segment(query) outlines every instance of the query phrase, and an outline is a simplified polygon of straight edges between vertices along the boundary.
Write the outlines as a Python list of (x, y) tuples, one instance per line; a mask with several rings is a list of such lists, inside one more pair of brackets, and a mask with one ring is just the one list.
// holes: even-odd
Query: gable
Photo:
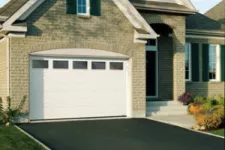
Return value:
[(222, 0), (221, 2), (211, 9), (205, 13), (205, 15), (212, 19), (213, 19), (220, 22), (221, 23), (225, 24), (225, 0)]
[[(157, 36), (156, 34), (147, 23), (141, 16), (137, 11), (130, 3), (128, 0), (112, 0), (124, 15), (130, 22), (136, 32), (134, 32), (136, 36), (137, 41), (140, 40), (148, 38), (156, 38)], [(26, 24), (24, 23), (21, 24), (21, 19), (22, 21), (25, 20), (26, 22), (26, 18), (45, 0), (28, 0), (30, 1), (23, 0), (24, 4), (20, 3), (20, 9), (18, 5), (18, 10), (11, 15), (11, 17), (7, 18), (5, 22), (4, 21), (0, 27), (1, 29), (2, 27), (1, 31), (12, 31), (25, 32), (27, 31)], [(20, 25), (26, 25), (24, 26), (16, 26), (14, 25), (18, 25), (18, 21)], [(13, 0), (15, 1), (11, 1), (16, 3), (17, 1)], [(63, 3), (64, 5), (66, 4), (64, 3)], [(140, 32), (141, 30), (141, 34)]]

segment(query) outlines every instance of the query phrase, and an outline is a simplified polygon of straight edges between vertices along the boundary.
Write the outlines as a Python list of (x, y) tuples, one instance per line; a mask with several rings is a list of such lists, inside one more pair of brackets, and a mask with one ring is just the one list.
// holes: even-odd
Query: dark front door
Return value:
[(156, 51), (146, 51), (146, 95), (147, 97), (151, 96), (149, 97), (157, 96), (157, 89), (156, 87), (157, 81), (156, 70), (157, 72), (156, 63), (157, 58)]

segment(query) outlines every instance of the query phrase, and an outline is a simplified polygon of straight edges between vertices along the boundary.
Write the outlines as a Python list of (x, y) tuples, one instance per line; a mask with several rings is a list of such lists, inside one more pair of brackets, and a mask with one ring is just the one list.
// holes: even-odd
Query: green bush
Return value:
[(195, 104), (201, 104), (205, 103), (205, 98), (201, 96), (197, 96), (196, 98), (195, 96), (194, 103)]
[[(219, 127), (222, 123), (224, 123), (225, 118), (224, 111), (224, 106), (225, 98), (219, 95), (215, 97), (213, 97), (205, 98), (201, 96), (197, 96), (194, 100), (194, 103), (190, 105), (189, 110), (189, 112), (193, 112), (190, 114), (194, 114), (197, 122), (200, 126), (204, 126), (207, 129), (215, 129)], [(197, 108), (193, 106), (202, 106), (204, 107), (200, 110), (202, 111), (198, 111), (200, 107)], [(194, 112), (196, 113), (193, 113)]]
[(3, 103), (2, 105), (3, 101), (2, 103), (2, 98), (0, 96), (0, 122), (2, 122), (3, 118)]
[(14, 108), (12, 108), (11, 103), (11, 98), (9, 97), (7, 97), (7, 108), (4, 110), (2, 106), (2, 99), (0, 99), (0, 106), (1, 108), (0, 115), (1, 113), (0, 118), (0, 122), (7, 124), (5, 123), (7, 123), (11, 124), (15, 122), (17, 118), (21, 115), (21, 111), (22, 111), (24, 105), (27, 98), (28, 97), (24, 96), (20, 103), (18, 107)]

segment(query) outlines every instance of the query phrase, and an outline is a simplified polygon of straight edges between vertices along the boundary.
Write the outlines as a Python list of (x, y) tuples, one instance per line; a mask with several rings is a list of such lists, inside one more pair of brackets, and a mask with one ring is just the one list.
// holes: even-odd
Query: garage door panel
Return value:
[[(110, 70), (108, 65), (111, 60), (105, 60), (107, 66), (105, 70), (92, 70), (89, 65), (88, 69), (82, 70), (78, 70), (71, 68), (72, 61), (76, 61), (76, 59), (62, 59), (69, 62), (70, 66), (68, 69), (55, 69), (51, 66), (47, 69), (31, 69), (30, 74), (30, 114), (31, 120), (48, 119), (91, 117), (119, 116), (124, 116), (126, 113), (127, 85), (127, 70), (124, 66), (124, 70)], [(49, 61), (50, 66), (54, 60), (58, 60), (55, 58), (42, 58)], [(84, 60), (91, 64), (92, 60)], [(128, 61), (124, 61), (125, 66)]]

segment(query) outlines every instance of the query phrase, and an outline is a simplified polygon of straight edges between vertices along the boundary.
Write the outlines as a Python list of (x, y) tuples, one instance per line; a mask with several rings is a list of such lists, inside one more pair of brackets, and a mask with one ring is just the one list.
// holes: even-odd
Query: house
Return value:
[[(204, 96), (224, 95), (225, 87), (224, 58), (225, 60), (224, 39), (225, 39), (223, 26), (217, 22), (200, 15), (189, 0), (91, 0), (10, 0), (0, 11), (0, 34), (1, 38), (0, 45), (0, 95), (4, 98), (9, 95), (13, 99), (12, 106), (16, 106), (24, 94), (29, 96), (24, 110), (29, 112), (28, 121), (51, 119), (85, 118), (94, 117), (108, 117), (123, 116), (137, 118), (146, 116), (147, 101), (156, 100), (177, 100), (180, 95), (187, 92)], [(203, 20), (196, 20), (199, 16)]]
[(225, 0), (222, 0), (221, 2), (211, 9), (205, 13), (206, 16), (214, 20), (218, 21), (223, 24), (225, 24)]

